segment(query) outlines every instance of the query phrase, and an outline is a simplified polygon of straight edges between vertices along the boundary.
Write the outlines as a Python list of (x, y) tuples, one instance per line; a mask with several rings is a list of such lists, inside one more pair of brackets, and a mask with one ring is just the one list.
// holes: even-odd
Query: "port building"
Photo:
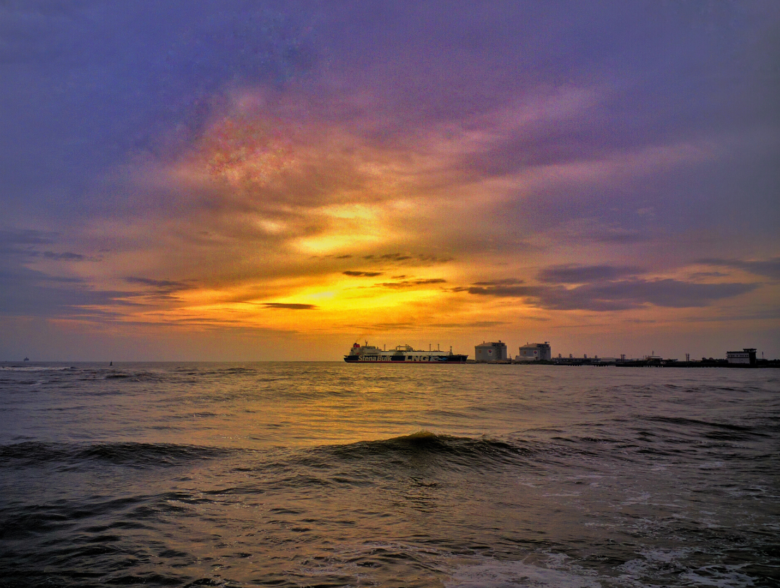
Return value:
[(486, 362), (507, 361), (507, 345), (499, 340), (498, 342), (484, 342), (481, 344), (475, 346), (475, 362)]
[(756, 349), (752, 348), (745, 348), (741, 351), (727, 351), (727, 360), (728, 364), (737, 364), (756, 365)]
[(519, 348), (519, 354), (516, 359), (519, 361), (531, 361), (552, 360), (551, 346), (548, 341), (543, 343), (529, 343)]

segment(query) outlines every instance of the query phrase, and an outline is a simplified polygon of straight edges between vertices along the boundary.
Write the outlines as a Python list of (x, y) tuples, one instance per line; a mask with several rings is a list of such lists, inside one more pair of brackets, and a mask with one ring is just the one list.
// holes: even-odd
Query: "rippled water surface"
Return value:
[(197, 364), (0, 365), (0, 587), (130, 585), (165, 586), (382, 586), (513, 587), (780, 586), (780, 370), (603, 368), (501, 365), (384, 366), (319, 363)]

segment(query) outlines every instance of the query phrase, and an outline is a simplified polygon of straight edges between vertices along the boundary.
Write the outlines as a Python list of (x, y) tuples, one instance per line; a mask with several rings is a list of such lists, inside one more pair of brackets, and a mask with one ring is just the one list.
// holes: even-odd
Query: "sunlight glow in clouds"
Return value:
[[(159, 324), (240, 325), (309, 332), (353, 332), (355, 324), (375, 325), (424, 328), (426, 324), (461, 324), (465, 315), (471, 323), (488, 323), (498, 315), (511, 324), (525, 316), (533, 320), (544, 307), (566, 311), (642, 308), (642, 299), (623, 303), (607, 292), (605, 301), (577, 302), (571, 293), (578, 288), (592, 296), (597, 292), (589, 282), (545, 287), (526, 285), (535, 278), (529, 257), (540, 264), (562, 249), (530, 229), (526, 239), (545, 244), (516, 255), (501, 253), (502, 227), (490, 220), (506, 203), (521, 202), (545, 190), (571, 190), (590, 185), (601, 188), (634, 182), (676, 167), (699, 163), (715, 156), (711, 148), (684, 143), (563, 163), (530, 165), (501, 174), (475, 176), (468, 166), (528, 131), (528, 124), (545, 126), (586, 113), (598, 104), (593, 91), (552, 94), (547, 105), (537, 94), (529, 105), (516, 101), (514, 109), (479, 116), (458, 126), (430, 129), (422, 139), (402, 148), (375, 144), (353, 126), (322, 122), (295, 97), (293, 111), (308, 111), (305, 120), (266, 112), (262, 90), (255, 101), (245, 89), (227, 114), (217, 116), (201, 138), (170, 167), (173, 197), (186, 201), (192, 192), (204, 194), (201, 204), (207, 212), (162, 219), (141, 241), (147, 244), (142, 264), (168, 277), (168, 286), (138, 291), (129, 298), (150, 308), (105, 304), (99, 310), (116, 314), (119, 321)], [(186, 234), (204, 234), (231, 242), (231, 246), (187, 251), (208, 273), (182, 271), (181, 259), (170, 259), (170, 247), (179, 248)], [(450, 241), (444, 257), (436, 254), (451, 239), (474, 232), (473, 223), (496, 233), (473, 252)], [(512, 276), (519, 285), (508, 287), (469, 287), (486, 273)], [(618, 283), (611, 288), (654, 288), (671, 282)], [(237, 221), (249, 239), (236, 238)], [(131, 226), (132, 241), (144, 227)], [(484, 293), (497, 298), (495, 302), (485, 301)], [(181, 177), (186, 179), (180, 190), (175, 186)], [(208, 274), (208, 287), (198, 284)]]
[[(207, 4), (187, 9), (153, 34), (146, 30), (150, 7), (139, 9), (138, 22), (117, 6), (115, 18), (81, 20), (101, 30), (85, 31), (58, 17), (64, 57), (53, 73), (45, 54), (30, 53), (24, 84), (4, 84), (3, 94), (18, 116), (4, 118), (3, 148), (8, 158), (4, 221), (0, 222), (0, 322), (43, 321), (56, 332), (105, 333), (151, 342), (163, 332), (192, 333), (201, 346), (196, 358), (208, 358), (209, 336), (236, 337), (238, 358), (253, 335), (266, 354), (294, 340), (309, 342), (313, 357), (333, 359), (354, 336), (382, 337), (390, 344), (434, 337), (468, 349), (481, 339), (552, 340), (561, 353), (592, 336), (615, 346), (632, 341), (703, 340), (714, 346), (775, 345), (780, 352), (780, 290), (776, 161), (778, 128), (770, 52), (780, 14), (767, 3), (715, 12), (651, 2), (620, 8), (520, 4), (382, 6), (393, 18), (375, 19), (375, 5), (267, 8), (259, 11), (228, 1), (219, 20)], [(100, 57), (124, 27), (131, 27), (142, 63)], [(235, 54), (235, 30), (270, 19), (276, 25), (241, 37), (246, 53)], [(80, 63), (91, 63), (103, 81), (88, 80)], [(6, 61), (22, 57), (3, 48)], [(75, 12), (97, 10), (89, 1)], [(198, 37), (198, 47), (179, 41)]]

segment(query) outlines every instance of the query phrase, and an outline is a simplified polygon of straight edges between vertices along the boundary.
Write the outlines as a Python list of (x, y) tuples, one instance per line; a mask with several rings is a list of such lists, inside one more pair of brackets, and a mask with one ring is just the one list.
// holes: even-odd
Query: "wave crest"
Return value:
[(344, 460), (380, 460), (389, 459), (426, 460), (437, 465), (475, 468), (495, 466), (499, 464), (514, 463), (530, 454), (530, 449), (513, 444), (484, 437), (480, 438), (461, 437), (435, 434), (425, 429), (411, 434), (382, 440), (366, 441), (326, 448), (328, 452), (335, 457)]
[(76, 466), (96, 461), (140, 467), (162, 467), (179, 465), (186, 462), (216, 457), (230, 450), (218, 448), (189, 445), (180, 445), (164, 443), (141, 443), (135, 442), (101, 443), (84, 446), (83, 445), (33, 442), (21, 442), (0, 447), (0, 464), (12, 467), (41, 465), (58, 461), (69, 466)]

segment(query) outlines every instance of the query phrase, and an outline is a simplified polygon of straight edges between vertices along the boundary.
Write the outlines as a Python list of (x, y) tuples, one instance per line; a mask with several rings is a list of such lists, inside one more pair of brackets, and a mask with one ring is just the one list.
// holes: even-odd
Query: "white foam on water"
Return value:
[[(474, 563), (460, 566), (450, 572), (450, 577), (443, 582), (446, 588), (517, 588), (521, 587), (534, 588), (601, 588), (602, 584), (593, 578), (572, 572), (526, 564), (521, 561), (501, 561), (488, 558), (482, 558)], [(551, 559), (551, 563), (555, 564), (555, 559)]]
[(640, 553), (646, 560), (654, 562), (670, 563), (677, 560), (686, 558), (691, 550), (687, 548), (683, 548), (681, 549), (654, 549), (641, 551)]
[(645, 504), (651, 497), (650, 493), (645, 492), (636, 497), (629, 498), (621, 503), (622, 505)]
[(668, 576), (674, 569), (678, 574), (674, 585), (710, 587), (717, 588), (749, 588), (755, 585), (753, 579), (739, 571), (742, 566), (706, 566), (694, 569), (687, 566), (685, 561), (694, 550), (689, 547), (679, 549), (658, 549), (644, 550), (639, 554), (643, 557), (628, 561), (617, 568), (621, 575), (616, 578), (620, 586), (643, 586), (639, 582), (639, 578), (646, 577)]
[(632, 559), (618, 566), (617, 570), (621, 573), (620, 579), (633, 578), (647, 573), (648, 565), (647, 560), (641, 559)]
[(780, 521), (776, 522), (773, 522), (763, 523), (762, 526), (763, 527), (771, 530), (780, 532)]
[(640, 552), (641, 558), (632, 559), (619, 566), (616, 570), (621, 574), (618, 578), (620, 585), (639, 586), (638, 579), (643, 576), (654, 576), (660, 569), (668, 571), (673, 568), (680, 570), (685, 567), (679, 562), (687, 557), (691, 549), (685, 548), (680, 549), (654, 549), (644, 550)]
[(717, 568), (706, 567), (695, 571), (685, 572), (680, 577), (696, 586), (722, 588), (748, 588), (755, 585), (752, 579), (748, 576), (737, 571), (743, 566), (720, 566)]

